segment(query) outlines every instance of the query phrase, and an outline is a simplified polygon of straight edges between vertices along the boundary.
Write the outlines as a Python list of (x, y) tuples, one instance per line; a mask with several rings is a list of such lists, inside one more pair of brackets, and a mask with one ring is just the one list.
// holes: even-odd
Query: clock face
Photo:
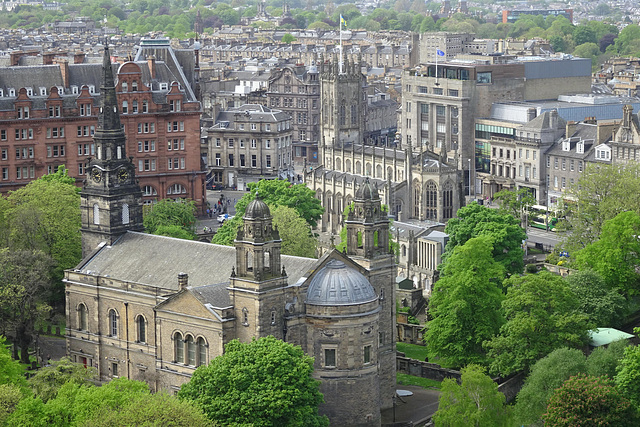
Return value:
[(99, 183), (102, 179), (102, 172), (97, 168), (93, 168), (93, 169), (91, 172), (91, 178), (97, 183)]
[(123, 182), (127, 180), (129, 176), (128, 171), (124, 169), (120, 169), (118, 172), (118, 178), (120, 182)]

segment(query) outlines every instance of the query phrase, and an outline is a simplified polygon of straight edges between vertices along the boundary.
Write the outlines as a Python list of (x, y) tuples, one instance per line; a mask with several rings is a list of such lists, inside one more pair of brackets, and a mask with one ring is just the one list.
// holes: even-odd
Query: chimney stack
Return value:
[(43, 61), (43, 65), (51, 65), (53, 64), (53, 60), (56, 55), (56, 53), (52, 52), (46, 52), (48, 53), (43, 53), (42, 57)]
[(188, 274), (182, 272), (178, 274), (178, 280), (179, 290), (183, 290), (187, 288), (188, 284)]
[(156, 59), (154, 55), (149, 55), (147, 58), (151, 79), (156, 79)]
[(70, 82), (69, 64), (67, 59), (61, 59), (63, 58), (55, 60), (60, 67), (61, 76), (63, 81), (63, 84), (65, 88), (69, 88)]
[(80, 64), (84, 63), (84, 60), (86, 56), (86, 53), (81, 51), (79, 51), (74, 54), (74, 64)]
[(566, 126), (566, 134), (565, 136), (566, 138), (570, 138), (575, 132), (577, 127), (577, 125), (575, 121), (567, 121)]

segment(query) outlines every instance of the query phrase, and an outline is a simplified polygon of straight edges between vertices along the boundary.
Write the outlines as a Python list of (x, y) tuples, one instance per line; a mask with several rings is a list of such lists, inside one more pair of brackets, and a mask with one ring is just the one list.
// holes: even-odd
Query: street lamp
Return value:
[(469, 191), (468, 189), (469, 200), (471, 197), (471, 160), (469, 157), (468, 162), (468, 169), (469, 179), (468, 177), (469, 185)]

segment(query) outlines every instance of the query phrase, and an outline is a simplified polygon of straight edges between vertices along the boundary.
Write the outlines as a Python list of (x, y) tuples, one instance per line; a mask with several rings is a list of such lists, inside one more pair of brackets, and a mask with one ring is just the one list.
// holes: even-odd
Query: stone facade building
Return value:
[[(65, 58), (57, 60), (55, 55), (42, 55), (43, 64), (38, 66), (9, 66), (0, 70), (0, 191), (5, 192), (16, 189), (32, 180), (56, 170), (59, 165), (65, 165), (70, 175), (80, 182), (87, 177), (88, 160), (96, 156), (96, 149), (92, 139), (96, 131), (102, 64), (84, 62), (84, 55), (76, 55), (73, 64)], [(143, 192), (143, 203), (151, 203), (157, 199), (178, 197), (194, 199), (199, 209), (206, 209), (204, 178), (199, 152), (200, 142), (199, 121), (201, 108), (185, 72), (189, 67), (180, 65), (177, 54), (169, 45), (168, 40), (143, 41), (136, 57), (121, 64), (112, 64), (116, 85), (117, 103), (127, 140), (126, 152), (133, 158)]]
[(208, 150), (208, 162), (212, 177), (212, 182), (229, 187), (236, 187), (241, 190), (246, 188), (247, 183), (267, 179), (281, 178), (288, 179), (293, 176), (292, 153), (292, 139), (293, 131), (289, 115), (279, 110), (275, 110), (256, 104), (247, 104), (218, 113), (215, 124), (206, 130), (206, 139)]
[(137, 170), (126, 156), (125, 134), (119, 125), (115, 88), (110, 77), (109, 52), (105, 49), (105, 69), (99, 118), (94, 141), (98, 155), (89, 164), (90, 179), (85, 182), (81, 195), (83, 211), (83, 261), (74, 269), (65, 271), (67, 330), (67, 353), (74, 361), (96, 367), (102, 383), (121, 376), (146, 381), (153, 390), (177, 391), (190, 377), (196, 368), (223, 353), (225, 344), (234, 338), (244, 342), (269, 335), (297, 345), (314, 358), (314, 377), (318, 379), (326, 402), (319, 409), (336, 425), (377, 426), (381, 424), (380, 410), (392, 407), (395, 390), (395, 288), (396, 266), (388, 247), (389, 223), (375, 186), (365, 180), (355, 193), (354, 206), (347, 219), (348, 239), (346, 254), (334, 250), (319, 260), (281, 255), (279, 232), (273, 226), (269, 208), (258, 196), (248, 204), (233, 247), (222, 246), (141, 233), (140, 190), (135, 184)]

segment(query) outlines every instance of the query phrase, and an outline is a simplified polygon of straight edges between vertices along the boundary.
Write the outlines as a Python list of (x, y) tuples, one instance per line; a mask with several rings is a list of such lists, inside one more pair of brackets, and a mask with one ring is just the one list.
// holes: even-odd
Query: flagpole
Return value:
[(438, 49), (436, 49), (436, 60), (435, 73), (435, 77), (436, 79), (435, 84), (436, 86), (439, 85), (438, 82)]

